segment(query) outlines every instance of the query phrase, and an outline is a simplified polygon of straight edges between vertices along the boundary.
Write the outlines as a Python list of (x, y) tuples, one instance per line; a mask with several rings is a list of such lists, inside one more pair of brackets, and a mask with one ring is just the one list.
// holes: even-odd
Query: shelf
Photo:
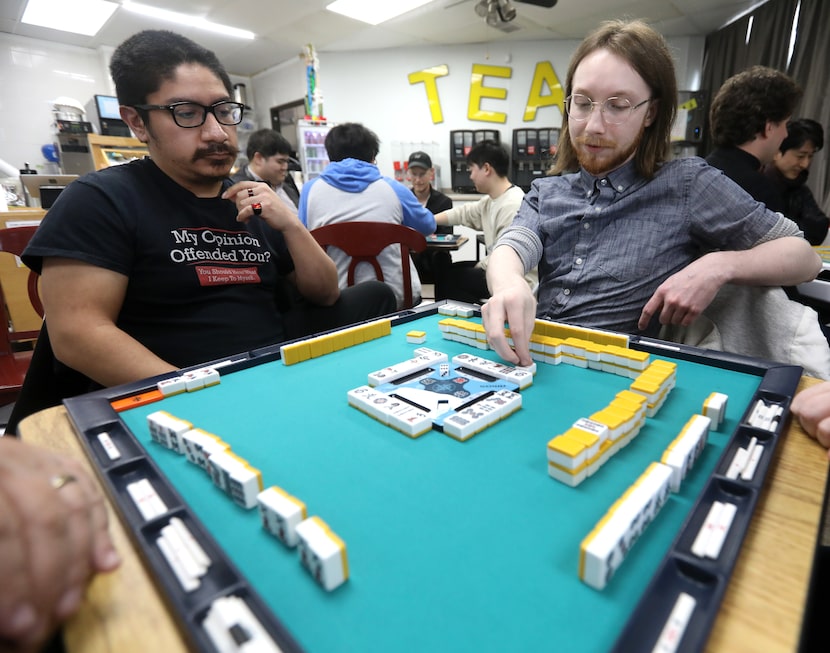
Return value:
[(88, 140), (95, 169), (98, 170), (115, 165), (123, 164), (135, 159), (139, 159), (149, 155), (146, 145), (137, 139), (130, 137), (103, 136), (96, 134), (88, 134)]

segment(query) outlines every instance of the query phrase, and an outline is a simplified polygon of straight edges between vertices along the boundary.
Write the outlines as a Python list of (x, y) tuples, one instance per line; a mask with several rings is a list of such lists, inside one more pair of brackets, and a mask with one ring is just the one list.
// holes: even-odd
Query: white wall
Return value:
[[(114, 95), (114, 88), (107, 69), (114, 48), (94, 49), (62, 45), (0, 32), (0, 132), (0, 159), (17, 169), (23, 168), (26, 162), (41, 171), (46, 170), (47, 161), (41, 152), (41, 146), (55, 142), (55, 128), (52, 99), (65, 96), (75, 99), (85, 106), (95, 94)], [(232, 81), (244, 83), (250, 89), (250, 78), (231, 76)]]
[[(334, 122), (359, 121), (377, 133), (382, 141), (378, 164), (385, 175), (393, 175), (393, 161), (407, 158), (412, 149), (423, 149), (432, 154), (442, 173), (440, 187), (449, 188), (449, 131), (457, 129), (498, 129), (503, 142), (512, 143), (512, 130), (522, 127), (560, 127), (562, 118), (557, 107), (544, 107), (538, 111), (535, 120), (525, 123), (523, 117), (536, 64), (548, 60), (563, 83), (569, 59), (578, 41), (555, 41), (449, 46), (355, 52), (319, 53), (318, 86), (322, 91), (325, 117)], [(269, 125), (269, 108), (300, 99), (305, 96), (305, 64), (298, 59), (255, 76), (252, 81), (259, 125)], [(513, 73), (509, 79), (488, 77), (484, 85), (507, 89), (505, 100), (484, 99), (481, 109), (508, 114), (505, 124), (467, 120), (472, 64), (510, 67)], [(704, 37), (668, 39), (675, 56), (679, 89), (698, 90), (702, 64)], [(444, 122), (433, 124), (424, 84), (409, 84), (408, 75), (421, 69), (442, 64), (448, 66), (449, 74), (437, 82)]]
[[(544, 41), (507, 44), (465, 45), (339, 53), (319, 53), (318, 86), (323, 91), (325, 116), (335, 122), (358, 121), (375, 131), (382, 141), (378, 164), (384, 174), (393, 175), (392, 160), (406, 158), (413, 148), (428, 150), (442, 170), (442, 187), (449, 187), (449, 130), (498, 128), (503, 141), (511, 142), (513, 129), (523, 126), (558, 127), (562, 118), (554, 106), (541, 109), (532, 123), (523, 123), (523, 115), (536, 63), (548, 60), (563, 81), (568, 61), (577, 41)], [(50, 42), (0, 33), (0, 158), (19, 169), (27, 161), (34, 167), (46, 165), (40, 147), (55, 140), (51, 100), (59, 96), (70, 96), (85, 104), (94, 94), (113, 94), (107, 68), (112, 49), (97, 50), (57, 45)], [(246, 84), (249, 103), (255, 107), (257, 126), (270, 126), (270, 108), (305, 97), (305, 64), (298, 58), (251, 78), (232, 77), (232, 81)], [(504, 124), (467, 120), (467, 109), (472, 64), (512, 67), (510, 79), (487, 78), (485, 85), (507, 89), (506, 100), (485, 99), (480, 108), (508, 114)], [(676, 56), (680, 89), (698, 89), (704, 41), (703, 37), (668, 40)], [(408, 74), (442, 63), (449, 67), (449, 74), (437, 81), (444, 121), (435, 125), (432, 121), (423, 84), (408, 84)]]
[(93, 49), (56, 45), (49, 42), (0, 33), (0, 148), (0, 158), (19, 169), (27, 162), (32, 166), (42, 170), (46, 162), (41, 152), (41, 145), (52, 143), (54, 139), (54, 119), (51, 100), (61, 96), (72, 97), (84, 105), (94, 94), (112, 94), (109, 77), (100, 52)]

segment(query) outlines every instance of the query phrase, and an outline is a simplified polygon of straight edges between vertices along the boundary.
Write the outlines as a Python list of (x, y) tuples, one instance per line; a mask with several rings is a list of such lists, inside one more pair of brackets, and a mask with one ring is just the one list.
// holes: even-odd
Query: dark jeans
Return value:
[(420, 253), (412, 253), (411, 257), (416, 267), (421, 282), (427, 284), (435, 284), (437, 275), (442, 270), (452, 264), (451, 256), (448, 251), (428, 249)]
[(313, 334), (372, 319), (395, 312), (398, 306), (392, 287), (382, 281), (370, 280), (342, 290), (338, 301), (330, 307), (323, 307), (298, 301), (293, 308), (285, 313), (284, 318), (287, 339), (291, 340)]
[(483, 269), (476, 267), (476, 261), (463, 261), (442, 267), (437, 273), (435, 283), (435, 300), (448, 299), (478, 304), (490, 297), (486, 281), (486, 274)]

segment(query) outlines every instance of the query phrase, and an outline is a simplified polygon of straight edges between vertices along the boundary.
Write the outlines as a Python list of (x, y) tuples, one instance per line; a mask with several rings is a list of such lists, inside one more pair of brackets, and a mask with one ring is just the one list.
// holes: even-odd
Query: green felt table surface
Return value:
[[(275, 361), (223, 376), (220, 385), (123, 412), (123, 419), (196, 514), (301, 645), (309, 651), (504, 651), (559, 650), (596, 653), (610, 648), (678, 532), (758, 386), (760, 377), (678, 359), (677, 384), (659, 413), (647, 422), (637, 437), (581, 485), (573, 489), (547, 476), (546, 443), (578, 420), (604, 407), (632, 380), (599, 371), (540, 364), (532, 386), (523, 391), (523, 408), (513, 415), (462, 443), (435, 430), (413, 440), (347, 405), (346, 391), (366, 383), (368, 373), (413, 357), (418, 345), (454, 355), (467, 351), (498, 361), (495, 352), (484, 352), (441, 338), (436, 314), (394, 327), (390, 336), (291, 366)], [(160, 408), (219, 436), (262, 473), (265, 486), (276, 485), (306, 502), (309, 514), (321, 517), (347, 544), (350, 579), (330, 594), (317, 585), (300, 564), (298, 555), (263, 530), (256, 510), (244, 511), (215, 487), (205, 472), (151, 441), (145, 417)], [(578, 579), (579, 544), (610, 506), (663, 451), (712, 390), (729, 394), (726, 421), (719, 431), (710, 433), (708, 444), (678, 494), (674, 493), (603, 591), (592, 589)], [(429, 335), (424, 345), (407, 344), (405, 332), (416, 327)]]

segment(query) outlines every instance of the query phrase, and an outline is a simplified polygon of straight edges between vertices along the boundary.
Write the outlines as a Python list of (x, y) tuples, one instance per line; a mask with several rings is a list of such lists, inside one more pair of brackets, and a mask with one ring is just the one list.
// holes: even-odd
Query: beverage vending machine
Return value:
[(303, 183), (310, 181), (321, 174), (329, 162), (325, 144), (325, 139), (328, 132), (336, 124), (323, 120), (297, 120), (297, 132), (298, 154), (302, 170)]
[(482, 129), (480, 130), (456, 130), (450, 131), (450, 153), (451, 185), (453, 192), (464, 193), (475, 193), (476, 190), (469, 177), (466, 158), (473, 146), (485, 140), (493, 140), (500, 143), (500, 133), (496, 130)]
[(513, 130), (513, 139), (511, 173), (511, 181), (526, 192), (530, 189), (532, 181), (545, 175), (551, 163), (556, 151), (560, 130), (556, 128), (523, 128)]

